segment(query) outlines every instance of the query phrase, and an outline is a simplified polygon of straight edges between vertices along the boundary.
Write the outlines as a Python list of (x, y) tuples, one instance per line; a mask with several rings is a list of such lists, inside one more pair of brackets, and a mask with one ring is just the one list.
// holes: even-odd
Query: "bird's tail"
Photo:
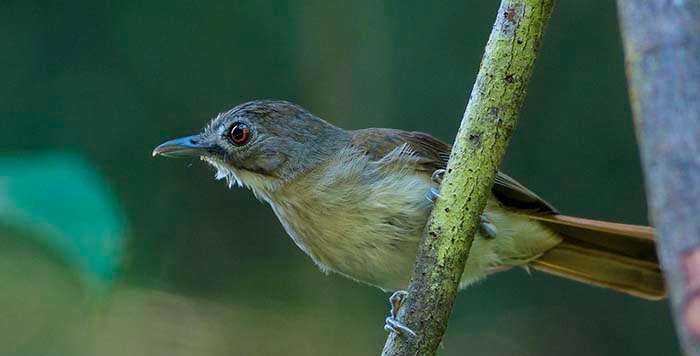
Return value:
[(531, 216), (531, 218), (539, 221), (563, 237), (563, 242), (545, 253), (530, 264), (534, 269), (582, 282), (611, 289), (645, 299), (658, 300), (664, 298), (666, 294), (663, 275), (658, 262), (652, 228), (644, 226), (629, 225), (591, 220), (561, 215), (551, 215), (547, 216)]

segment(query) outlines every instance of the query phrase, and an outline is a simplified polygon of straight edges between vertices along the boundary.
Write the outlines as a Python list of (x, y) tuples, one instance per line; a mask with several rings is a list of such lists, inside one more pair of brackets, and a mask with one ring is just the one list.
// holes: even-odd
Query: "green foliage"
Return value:
[[(0, 156), (0, 226), (5, 226), (7, 231), (22, 231), (21, 236), (34, 238), (41, 244), (55, 251), (70, 265), (76, 268), (90, 287), (97, 287), (99, 283), (111, 283), (121, 265), (124, 252), (125, 224), (113, 195), (107, 188), (102, 178), (83, 160), (74, 155), (64, 154), (51, 154), (31, 156)], [(12, 238), (7, 234), (2, 234), (2, 238)]]

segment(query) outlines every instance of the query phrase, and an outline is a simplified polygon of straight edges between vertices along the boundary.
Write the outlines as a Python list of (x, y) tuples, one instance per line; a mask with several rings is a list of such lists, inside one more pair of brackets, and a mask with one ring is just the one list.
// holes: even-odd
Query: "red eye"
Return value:
[(236, 123), (231, 126), (229, 133), (229, 138), (232, 143), (239, 146), (246, 144), (249, 140), (251, 135), (251, 131), (247, 124), (241, 123)]

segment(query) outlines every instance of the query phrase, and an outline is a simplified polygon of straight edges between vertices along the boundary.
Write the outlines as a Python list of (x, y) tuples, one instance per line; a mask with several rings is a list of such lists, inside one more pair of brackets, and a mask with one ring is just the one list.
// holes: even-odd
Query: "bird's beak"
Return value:
[(170, 140), (156, 147), (152, 153), (153, 156), (161, 156), (178, 158), (185, 157), (198, 157), (206, 155), (214, 149), (213, 145), (206, 142), (202, 139), (201, 135), (193, 135), (189, 136)]

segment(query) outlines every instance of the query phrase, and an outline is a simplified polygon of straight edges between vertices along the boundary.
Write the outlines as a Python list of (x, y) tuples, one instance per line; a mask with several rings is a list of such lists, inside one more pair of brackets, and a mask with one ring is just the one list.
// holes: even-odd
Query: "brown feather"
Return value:
[(359, 149), (364, 152), (373, 160), (379, 160), (398, 147), (405, 144), (409, 146), (417, 158), (416, 163), (416, 169), (420, 171), (424, 171), (429, 174), (436, 170), (445, 168), (451, 151), (451, 146), (427, 134), (419, 132), (411, 132), (393, 129), (376, 128), (352, 131), (351, 145)]
[[(411, 132), (394, 129), (373, 128), (352, 131), (351, 145), (366, 153), (373, 160), (379, 160), (398, 147), (405, 144), (409, 145), (417, 157), (416, 164), (416, 169), (430, 175), (434, 171), (440, 169), (446, 169), (452, 146), (428, 134), (420, 132)], [(492, 190), (493, 195), (506, 207), (514, 209), (546, 214), (552, 214), (557, 211), (547, 202), (509, 176), (498, 171)]]
[[(587, 283), (608, 288), (643, 298), (656, 300), (665, 297), (664, 279), (658, 263), (653, 236), (653, 229), (648, 227), (606, 222), (561, 215), (550, 204), (506, 174), (498, 172), (492, 190), (493, 196), (506, 208), (538, 221), (562, 237), (561, 243), (529, 264), (536, 269), (560, 276)], [(412, 154), (411, 161), (417, 171), (429, 174), (438, 169), (445, 169), (450, 155), (451, 146), (425, 133), (404, 131), (392, 129), (365, 129), (352, 132), (352, 145), (366, 153), (373, 160), (380, 160), (401, 145), (408, 145)]]
[(606, 222), (561, 215), (530, 215), (531, 219), (537, 220), (563, 237), (563, 242), (530, 263), (535, 269), (587, 283), (612, 289), (646, 299), (655, 300), (664, 298), (666, 294), (663, 274), (659, 265), (653, 235), (653, 229), (649, 227)]
[(630, 257), (651, 261), (658, 263), (653, 235), (654, 231), (649, 227), (608, 222), (561, 215), (538, 215), (532, 214), (530, 218), (541, 222), (546, 226), (560, 234), (598, 247)]

